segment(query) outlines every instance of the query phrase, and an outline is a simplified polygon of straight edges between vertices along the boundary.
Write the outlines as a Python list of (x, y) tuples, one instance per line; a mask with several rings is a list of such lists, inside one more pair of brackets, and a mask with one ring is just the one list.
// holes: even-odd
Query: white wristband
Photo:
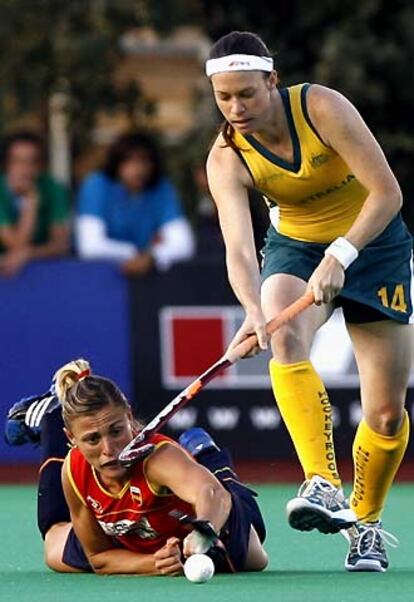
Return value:
[(341, 264), (346, 271), (350, 264), (358, 258), (359, 252), (353, 244), (349, 242), (345, 237), (339, 237), (331, 243), (325, 250), (325, 255), (331, 255), (337, 259)]

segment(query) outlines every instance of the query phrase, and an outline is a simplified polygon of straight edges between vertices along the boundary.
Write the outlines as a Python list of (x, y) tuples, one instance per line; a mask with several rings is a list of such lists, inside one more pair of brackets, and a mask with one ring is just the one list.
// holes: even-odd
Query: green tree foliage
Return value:
[(97, 110), (101, 108), (112, 110), (122, 105), (127, 111), (131, 111), (138, 98), (139, 92), (136, 86), (131, 84), (123, 88), (116, 87), (113, 77), (114, 70), (121, 54), (119, 35), (128, 28), (141, 23), (141, 17), (138, 4), (123, 0), (116, 2), (101, 0), (89, 2), (81, 0), (3, 0), (0, 4), (0, 74), (3, 98), (3, 126), (6, 117), (12, 120), (27, 112), (35, 112), (46, 115), (49, 98), (53, 92), (62, 91), (68, 95), (72, 134), (78, 141), (87, 136)]
[[(412, 0), (329, 0), (275, 0), (271, 2), (259, 0), (0, 0), (0, 76), (4, 113), (13, 118), (28, 110), (44, 112), (51, 92), (63, 89), (71, 98), (72, 133), (78, 140), (87, 135), (98, 108), (113, 109), (122, 106), (132, 113), (138, 101), (144, 102), (135, 86), (119, 89), (114, 84), (112, 75), (121, 55), (120, 35), (127, 30), (140, 25), (149, 25), (166, 35), (179, 25), (198, 25), (214, 40), (233, 29), (250, 30), (259, 33), (274, 53), (283, 85), (301, 81), (314, 81), (337, 88), (354, 102), (381, 143), (402, 186), (405, 197), (405, 215), (414, 231), (414, 180), (411, 176), (414, 147), (414, 129), (411, 115), (414, 101), (414, 6)], [(176, 153), (191, 161), (188, 153), (195, 153), (197, 162), (202, 154), (201, 147), (211, 135), (211, 125), (199, 123), (196, 132)]]
[[(188, 0), (191, 10), (187, 11), (187, 21), (201, 25), (213, 41), (234, 29), (254, 31), (261, 35), (275, 56), (282, 83), (286, 85), (302, 81), (318, 82), (338, 89), (354, 102), (380, 142), (402, 186), (405, 199), (404, 214), (414, 232), (414, 179), (411, 174), (414, 154), (414, 121), (412, 117), (414, 97), (414, 3), (410, 0), (321, 0), (314, 2), (307, 0), (278, 0), (272, 3), (256, 0)], [(183, 0), (168, 0), (170, 23), (174, 23), (172, 4), (182, 13)], [(157, 15), (156, 5), (161, 4), (154, 0), (148, 3), (148, 14)]]

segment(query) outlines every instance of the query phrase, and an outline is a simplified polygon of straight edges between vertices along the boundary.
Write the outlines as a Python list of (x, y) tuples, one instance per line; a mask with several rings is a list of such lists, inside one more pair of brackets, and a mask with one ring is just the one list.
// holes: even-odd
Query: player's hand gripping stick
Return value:
[(208, 554), (213, 560), (216, 567), (221, 565), (221, 569), (232, 572), (236, 571), (226, 549), (226, 547), (210, 522), (206, 520), (201, 520), (177, 510), (173, 510), (168, 513), (180, 522), (191, 526), (193, 530), (187, 537), (192, 537), (198, 544), (198, 548), (195, 553), (200, 554)]
[[(234, 348), (228, 352), (181, 392), (158, 413), (143, 429), (122, 451), (119, 456), (119, 462), (124, 466), (129, 467), (134, 463), (147, 457), (154, 449), (154, 445), (148, 442), (152, 435), (160, 430), (169, 420), (204, 388), (208, 383), (225, 369), (250, 353), (258, 343), (256, 335), (252, 334)], [(268, 322), (266, 326), (266, 332), (271, 335), (314, 303), (313, 293), (309, 291), (279, 313), (280, 314)]]

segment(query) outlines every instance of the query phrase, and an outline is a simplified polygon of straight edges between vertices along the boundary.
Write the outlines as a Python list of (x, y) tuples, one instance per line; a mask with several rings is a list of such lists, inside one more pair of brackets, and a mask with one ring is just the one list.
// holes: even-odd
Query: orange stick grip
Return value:
[[(271, 335), (272, 334), (297, 316), (314, 303), (314, 296), (311, 291), (306, 293), (279, 313), (280, 314), (266, 324), (266, 332)], [(225, 355), (232, 364), (252, 351), (257, 344), (257, 338), (255, 334), (252, 334)]]

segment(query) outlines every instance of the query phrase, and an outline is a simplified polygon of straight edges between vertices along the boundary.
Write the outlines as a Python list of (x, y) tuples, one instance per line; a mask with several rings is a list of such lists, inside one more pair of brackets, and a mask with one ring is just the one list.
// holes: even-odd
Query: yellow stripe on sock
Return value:
[(354, 472), (354, 486), (350, 501), (351, 507), (362, 522), (373, 522), (379, 519), (385, 503), (386, 497), (403, 458), (409, 440), (409, 420), (407, 412), (405, 412), (404, 421), (400, 430), (396, 435), (388, 436), (380, 434), (372, 430), (364, 420), (359, 424), (353, 446)]

